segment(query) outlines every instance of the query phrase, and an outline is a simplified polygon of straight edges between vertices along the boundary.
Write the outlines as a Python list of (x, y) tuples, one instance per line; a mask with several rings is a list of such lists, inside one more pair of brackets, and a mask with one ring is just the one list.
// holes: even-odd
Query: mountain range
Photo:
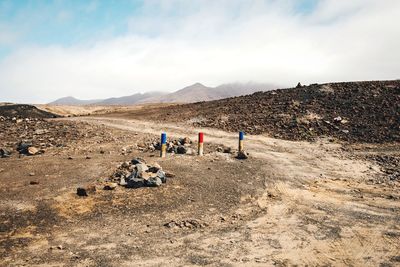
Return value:
[(128, 96), (108, 98), (108, 99), (81, 100), (70, 96), (61, 98), (47, 104), (50, 105), (129, 105), (149, 103), (189, 103), (215, 100), (249, 94), (259, 91), (265, 91), (275, 89), (278, 87), (271, 84), (251, 83), (235, 83), (225, 84), (215, 87), (207, 87), (200, 83), (196, 83), (171, 93), (158, 92), (138, 93)]

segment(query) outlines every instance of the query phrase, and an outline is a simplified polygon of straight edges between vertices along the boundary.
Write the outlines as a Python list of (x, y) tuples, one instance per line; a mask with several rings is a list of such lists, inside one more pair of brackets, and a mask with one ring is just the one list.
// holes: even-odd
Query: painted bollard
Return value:
[(167, 140), (167, 136), (166, 133), (162, 133), (161, 136), (161, 151), (160, 155), (161, 157), (165, 157), (166, 155), (166, 151), (167, 147), (166, 144)]
[(244, 132), (240, 131), (242, 132), (239, 132), (239, 152), (243, 151), (243, 144), (244, 136)]
[(198, 141), (198, 154), (199, 156), (203, 156), (203, 147), (204, 135), (201, 131), (199, 134)]

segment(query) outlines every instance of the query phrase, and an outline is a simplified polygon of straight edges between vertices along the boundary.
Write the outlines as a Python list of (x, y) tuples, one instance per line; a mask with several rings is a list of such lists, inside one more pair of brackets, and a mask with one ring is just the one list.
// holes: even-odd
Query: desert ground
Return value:
[[(1, 203), (0, 253), (2, 266), (258, 266), (395, 266), (400, 264), (400, 203), (399, 182), (386, 169), (399, 154), (399, 143), (375, 144), (356, 143), (350, 144), (330, 138), (320, 138), (314, 142), (282, 140), (265, 135), (245, 135), (245, 150), (250, 154), (248, 159), (240, 160), (235, 158), (237, 150), (237, 133), (210, 128), (197, 128), (186, 122), (162, 123), (124, 115), (126, 111), (119, 113), (114, 111), (96, 115), (48, 119), (36, 119), (2, 122), (1, 147), (11, 147), (23, 139), (31, 139), (40, 150), (37, 154), (29, 156), (14, 152), (8, 157), (0, 159)], [(119, 186), (112, 190), (103, 190), (104, 183), (122, 163), (138, 157), (150, 164), (158, 163), (163, 169), (175, 175), (160, 187), (127, 188)], [(192, 150), (196, 152), (198, 131), (205, 134), (205, 156), (199, 156), (194, 153), (181, 155), (168, 153), (166, 158), (159, 158), (159, 152), (150, 146), (164, 130), (171, 140), (186, 136), (192, 140)], [(85, 197), (77, 196), (77, 188), (94, 185), (97, 191)], [(223, 153), (229, 146), (231, 153)]]

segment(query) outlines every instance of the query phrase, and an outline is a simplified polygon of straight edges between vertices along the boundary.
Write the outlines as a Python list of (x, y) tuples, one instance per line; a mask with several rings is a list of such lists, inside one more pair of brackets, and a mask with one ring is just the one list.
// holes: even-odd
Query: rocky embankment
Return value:
[(196, 126), (217, 128), (229, 131), (237, 131), (241, 130), (251, 134), (267, 134), (274, 137), (292, 140), (314, 140), (319, 137), (324, 136), (333, 137), (344, 141), (378, 143), (400, 141), (400, 80), (392, 81), (353, 82), (341, 83), (315, 84), (308, 86), (299, 85), (295, 88), (256, 93), (249, 95), (208, 102), (202, 102), (163, 108), (158, 112), (148, 112), (149, 115), (140, 114), (143, 118), (161, 121), (187, 121)]

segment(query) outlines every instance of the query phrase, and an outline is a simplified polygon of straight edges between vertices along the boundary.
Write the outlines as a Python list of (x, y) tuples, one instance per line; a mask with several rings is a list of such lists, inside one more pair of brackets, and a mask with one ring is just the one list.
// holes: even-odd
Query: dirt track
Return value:
[[(113, 118), (80, 117), (69, 120), (79, 125), (84, 122), (96, 131), (109, 134), (108, 138), (92, 136), (59, 150), (55, 149), (38, 156), (18, 158), (0, 159), (0, 182), (5, 186), (1, 189), (2, 215), (1, 249), (2, 265), (52, 266), (56, 265), (85, 266), (187, 266), (193, 265), (236, 266), (289, 266), (293, 265), (326, 266), (394, 266), (400, 263), (400, 198), (398, 181), (385, 181), (378, 165), (354, 156), (367, 150), (371, 153), (384, 153), (398, 150), (398, 144), (389, 146), (353, 145), (351, 150), (343, 149), (342, 145), (322, 140), (314, 143), (285, 141), (263, 136), (247, 136), (245, 146), (251, 158), (245, 161), (235, 160), (232, 155), (215, 152), (215, 145), (237, 146), (236, 134), (210, 129), (195, 129), (184, 124), (162, 125), (156, 123)], [(175, 173), (177, 177), (161, 188), (124, 189), (119, 187), (116, 191), (99, 191), (93, 196), (82, 199), (74, 194), (76, 187), (109, 175), (118, 163), (137, 156), (142, 157), (150, 162), (158, 162), (162, 167)], [(157, 152), (141, 152), (134, 148), (131, 154), (121, 155), (121, 148), (158, 136), (162, 130), (175, 137), (188, 136), (194, 139), (199, 130), (205, 131), (206, 153), (204, 157), (177, 155), (159, 159)], [(169, 228), (162, 225), (171, 221), (195, 220), (204, 223), (204, 227)], [(27, 185), (31, 179), (39, 180), (39, 185)], [(107, 153), (100, 154), (100, 148)], [(92, 155), (87, 161), (85, 155)], [(28, 176), (34, 171), (35, 177)]]

